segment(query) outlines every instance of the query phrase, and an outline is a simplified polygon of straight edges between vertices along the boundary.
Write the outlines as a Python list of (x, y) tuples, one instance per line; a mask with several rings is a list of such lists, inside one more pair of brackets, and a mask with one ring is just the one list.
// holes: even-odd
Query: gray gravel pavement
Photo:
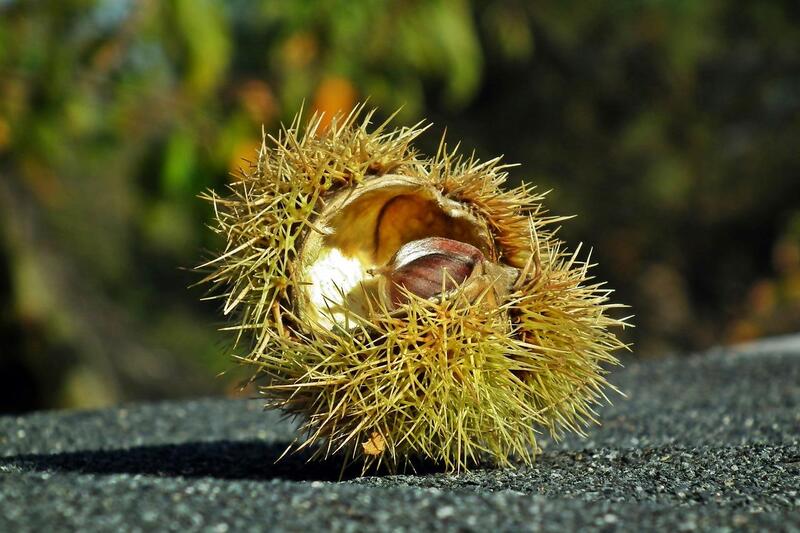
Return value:
[(38, 413), (20, 417), (0, 417), (0, 531), (118, 530), (123, 531), (360, 530), (510, 530), (568, 531), (573, 529), (690, 531), (695, 530), (800, 531), (800, 335), (728, 350), (717, 350), (691, 357), (629, 362), (610, 379), (629, 396), (601, 409), (602, 427), (591, 429), (586, 439), (571, 437), (557, 443), (544, 439), (544, 452), (533, 467), (510, 470), (483, 468), (467, 473), (446, 475), (429, 466), (413, 475), (355, 477), (349, 472), (340, 483), (339, 462), (307, 463), (302, 455), (276, 461), (293, 437), (293, 425), (274, 412), (263, 412), (258, 401), (213, 400), (135, 405), (99, 411)]

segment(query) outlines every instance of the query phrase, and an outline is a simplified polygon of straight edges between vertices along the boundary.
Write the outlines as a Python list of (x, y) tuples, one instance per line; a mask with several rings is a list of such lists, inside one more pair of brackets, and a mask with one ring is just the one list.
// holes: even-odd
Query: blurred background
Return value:
[(367, 99), (385, 115), (402, 106), (396, 125), (409, 125), (425, 117), (435, 124), (417, 146), (431, 154), (445, 128), (449, 139), (487, 159), (499, 154), (522, 165), (511, 170), (513, 184), (523, 180), (552, 191), (547, 204), (555, 214), (579, 214), (563, 226), (563, 239), (594, 246), (595, 274), (617, 290), (616, 300), (631, 304), (636, 329), (625, 332), (638, 357), (655, 357), (800, 330), (800, 2), (784, 1), (685, 0), (599, 1), (376, 1), (289, 2), (230, 0), (0, 0), (0, 412), (106, 405), (123, 401), (236, 393), (241, 374), (216, 375), (232, 366), (216, 305), (200, 303), (203, 289), (186, 289), (199, 278), (188, 269), (219, 244), (206, 227), (210, 207), (195, 197), (208, 186), (222, 191), (230, 173), (255, 156), (262, 125), (272, 132), (301, 108), (331, 113)]

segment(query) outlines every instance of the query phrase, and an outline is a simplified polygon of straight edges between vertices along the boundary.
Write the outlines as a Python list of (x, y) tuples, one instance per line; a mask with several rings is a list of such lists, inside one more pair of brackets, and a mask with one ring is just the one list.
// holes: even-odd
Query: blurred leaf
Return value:
[(483, 22), (489, 34), (496, 37), (498, 47), (502, 56), (508, 59), (519, 61), (529, 59), (534, 50), (534, 42), (532, 29), (527, 14), (521, 5), (516, 5), (512, 3), (499, 2), (495, 3), (489, 3), (483, 17)]
[(483, 59), (469, 4), (461, 0), (439, 0), (422, 4), (408, 16), (399, 20), (399, 43), (404, 57), (416, 68), (426, 72), (445, 73), (446, 99), (453, 107), (461, 107), (473, 95), (479, 82)]
[(285, 41), (282, 47), (282, 58), (288, 69), (297, 69), (304, 68), (316, 58), (318, 53), (318, 46), (316, 37), (312, 34), (308, 32), (298, 32)]
[(267, 83), (259, 80), (249, 80), (240, 86), (238, 90), (240, 101), (254, 124), (268, 124), (272, 122), (276, 116), (278, 111), (278, 106), (271, 88)]
[(0, 117), (0, 153), (2, 153), (11, 142), (11, 129), (7, 121)]
[(687, 199), (692, 190), (692, 176), (684, 161), (676, 157), (664, 156), (651, 168), (647, 178), (650, 196), (655, 206), (671, 209), (681, 209), (687, 205)]
[(313, 104), (313, 109), (318, 112), (324, 113), (321, 124), (322, 129), (327, 128), (334, 116), (338, 113), (347, 113), (355, 105), (357, 98), (357, 93), (350, 81), (342, 77), (328, 77), (322, 80), (315, 93)]
[(103, 376), (90, 366), (80, 366), (70, 370), (66, 376), (59, 395), (61, 404), (81, 409), (86, 409), (106, 407), (118, 403), (120, 399), (120, 391)]
[(192, 176), (196, 166), (196, 162), (194, 138), (187, 132), (183, 130), (176, 130), (172, 135), (167, 143), (162, 174), (162, 184), (164, 192), (171, 196), (184, 195), (193, 191)]
[(176, 20), (189, 51), (189, 70), (186, 82), (190, 93), (197, 96), (206, 95), (218, 86), (221, 82), (230, 57), (231, 45), (225, 16), (220, 3), (209, 0), (175, 0)]
[(194, 227), (194, 221), (189, 211), (181, 205), (164, 201), (158, 201), (148, 208), (143, 218), (143, 233), (153, 251), (178, 257), (186, 257), (197, 249), (198, 244), (197, 233)]

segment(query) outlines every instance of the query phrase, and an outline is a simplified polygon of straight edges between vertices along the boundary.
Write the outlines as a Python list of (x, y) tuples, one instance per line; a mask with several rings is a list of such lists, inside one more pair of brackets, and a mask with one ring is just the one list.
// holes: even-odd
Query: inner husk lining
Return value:
[(352, 327), (354, 318), (368, 316), (367, 298), (379, 299), (379, 277), (370, 272), (385, 265), (402, 245), (411, 241), (428, 237), (444, 237), (472, 244), (489, 257), (494, 255), (487, 227), (467, 209), (418, 179), (392, 175), (369, 179), (354, 189), (341, 192), (328, 202), (317, 224), (323, 231), (310, 233), (301, 250), (302, 281), (297, 300), (300, 319), (329, 330), (335, 326)]

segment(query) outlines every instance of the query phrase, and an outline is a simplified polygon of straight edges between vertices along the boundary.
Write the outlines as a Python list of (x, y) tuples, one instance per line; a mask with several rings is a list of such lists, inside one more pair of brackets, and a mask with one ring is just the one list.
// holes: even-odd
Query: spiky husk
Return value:
[[(224, 303), (224, 314), (235, 312), (238, 345), (245, 341), (249, 352), (239, 358), (267, 380), (262, 390), (271, 403), (303, 417), (306, 437), (298, 447), (322, 443), (317, 452), (326, 455), (341, 451), (394, 467), (407, 457), (422, 456), (444, 463), (449, 469), (463, 469), (485, 454), (501, 464), (510, 464), (512, 456), (529, 463), (536, 454), (536, 431), (543, 429), (558, 437), (566, 428), (577, 432), (595, 419), (593, 408), (603, 397), (605, 364), (617, 363), (611, 352), (625, 346), (608, 329), (627, 324), (609, 316), (608, 291), (587, 276), (588, 262), (564, 252), (552, 229), (562, 218), (548, 216), (542, 206), (543, 196), (524, 186), (505, 191), (506, 168), (498, 159), (485, 162), (459, 156), (443, 144), (434, 158), (421, 158), (409, 145), (425, 128), (387, 129), (387, 122), (370, 131), (371, 114), (359, 107), (347, 116), (336, 118), (324, 132), (317, 116), (302, 130), (298, 119), (275, 138), (266, 136), (256, 162), (234, 179), (228, 196), (205, 195), (215, 208), (215, 230), (226, 237), (226, 250), (203, 267), (212, 269), (205, 280)], [(336, 193), (389, 174), (412, 177), (461, 205), (491, 230), (491, 259), (520, 269), (521, 273), (503, 302), (488, 296), (475, 300), (458, 291), (430, 301), (412, 297), (402, 314), (391, 313), (378, 302), (333, 328), (316, 327), (301, 315), (297, 294), (307, 282), (298, 258), (308, 235), (327, 231), (317, 225), (329, 199)], [(364, 444), (377, 441), (380, 449)]]

